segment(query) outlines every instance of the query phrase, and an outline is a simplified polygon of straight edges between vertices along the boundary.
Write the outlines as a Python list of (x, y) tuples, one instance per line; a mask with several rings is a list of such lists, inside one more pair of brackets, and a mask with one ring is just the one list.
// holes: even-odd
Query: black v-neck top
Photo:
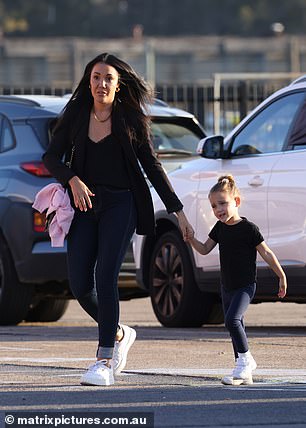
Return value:
[(110, 134), (98, 142), (94, 142), (88, 137), (86, 148), (85, 173), (85, 181), (87, 185), (94, 184), (107, 185), (122, 188), (131, 188), (126, 165), (126, 160), (124, 156), (123, 150), (120, 144), (112, 134)]

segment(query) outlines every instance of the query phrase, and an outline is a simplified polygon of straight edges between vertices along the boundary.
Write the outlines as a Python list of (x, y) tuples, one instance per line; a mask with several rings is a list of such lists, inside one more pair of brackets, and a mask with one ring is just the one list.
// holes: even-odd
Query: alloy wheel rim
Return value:
[(153, 285), (152, 295), (154, 302), (160, 313), (165, 317), (169, 318), (175, 313), (182, 300), (183, 286), (183, 266), (182, 259), (175, 245), (168, 243), (164, 243), (161, 247), (156, 255), (154, 260), (152, 285)]

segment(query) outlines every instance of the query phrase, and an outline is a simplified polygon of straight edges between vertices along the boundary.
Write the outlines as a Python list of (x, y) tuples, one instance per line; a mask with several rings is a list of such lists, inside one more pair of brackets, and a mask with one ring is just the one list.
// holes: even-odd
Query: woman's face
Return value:
[(114, 100), (117, 86), (119, 88), (119, 75), (116, 69), (108, 64), (102, 63), (97, 63), (93, 68), (91, 72), (90, 79), (90, 87), (92, 95), (94, 99), (94, 103), (105, 104), (112, 104)]

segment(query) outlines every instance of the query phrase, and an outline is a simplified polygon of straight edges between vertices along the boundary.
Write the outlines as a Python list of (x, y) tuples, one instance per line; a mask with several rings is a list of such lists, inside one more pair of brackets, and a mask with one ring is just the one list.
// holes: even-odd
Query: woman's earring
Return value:
[(116, 87), (115, 91), (118, 92), (120, 91), (120, 87)]
[(89, 83), (89, 89), (91, 89), (91, 85)]

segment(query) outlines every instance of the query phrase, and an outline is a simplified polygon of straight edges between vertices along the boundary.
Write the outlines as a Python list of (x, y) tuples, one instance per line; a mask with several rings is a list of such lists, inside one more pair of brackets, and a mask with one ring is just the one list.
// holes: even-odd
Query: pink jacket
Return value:
[(42, 188), (36, 195), (32, 207), (41, 213), (46, 210), (46, 216), (55, 211), (56, 213), (49, 226), (49, 233), (51, 240), (51, 247), (64, 247), (64, 239), (68, 232), (74, 215), (74, 211), (70, 203), (70, 199), (67, 190), (66, 191), (60, 183), (52, 183)]

